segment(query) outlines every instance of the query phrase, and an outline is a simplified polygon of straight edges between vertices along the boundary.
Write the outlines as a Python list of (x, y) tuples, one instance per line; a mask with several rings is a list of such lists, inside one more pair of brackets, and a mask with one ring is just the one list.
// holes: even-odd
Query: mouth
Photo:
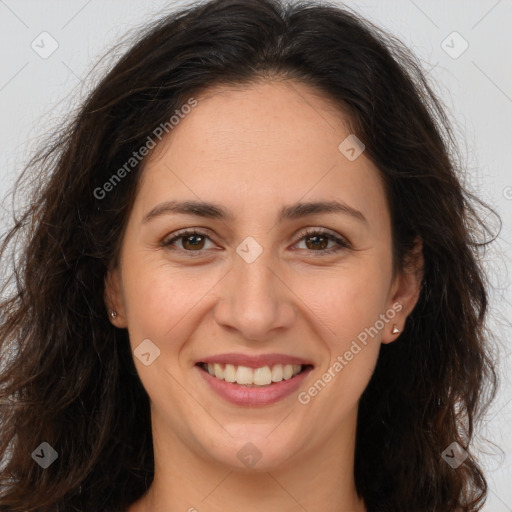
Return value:
[(219, 362), (199, 362), (195, 366), (207, 389), (211, 390), (217, 396), (230, 403), (240, 407), (259, 407), (270, 406), (293, 396), (299, 389), (305, 380), (314, 368), (312, 364), (298, 364), (296, 360), (294, 364), (280, 363), (264, 366), (253, 361), (253, 367)]
[(237, 365), (225, 363), (214, 363), (200, 362), (196, 364), (199, 369), (217, 380), (247, 388), (266, 388), (278, 385), (284, 381), (290, 381), (295, 379), (300, 375), (306, 372), (308, 373), (313, 368), (313, 364), (281, 364), (267, 365), (255, 368), (241, 365)]

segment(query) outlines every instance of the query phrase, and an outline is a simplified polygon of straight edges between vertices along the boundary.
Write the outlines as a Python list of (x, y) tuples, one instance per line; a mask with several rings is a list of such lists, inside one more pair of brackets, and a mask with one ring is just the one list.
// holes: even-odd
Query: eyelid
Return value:
[(350, 240), (345, 236), (333, 231), (326, 228), (308, 227), (303, 230), (299, 232), (296, 236), (299, 237), (299, 241), (303, 239), (306, 236), (310, 235), (319, 234), (327, 237), (332, 240), (336, 241), (347, 248), (351, 248), (352, 244)]
[(213, 237), (209, 234), (209, 230), (206, 228), (184, 228), (171, 234), (170, 237), (166, 237), (162, 240), (161, 245), (165, 248), (170, 248), (170, 250), (175, 250), (181, 252), (185, 252), (189, 254), (202, 254), (208, 249), (203, 249), (195, 251), (188, 251), (179, 248), (173, 249), (172, 244), (180, 239), (185, 237), (194, 235), (198, 235), (213, 241)]
[[(294, 236), (299, 238), (294, 245), (296, 245), (308, 236), (318, 235), (325, 236), (328, 240), (336, 243), (337, 247), (317, 251), (304, 249), (309, 253), (317, 253), (316, 256), (329, 255), (343, 250), (352, 249), (352, 243), (344, 236), (325, 228), (315, 227), (310, 226), (300, 231)], [(164, 238), (161, 244), (166, 248), (172, 247), (172, 244), (180, 239), (188, 236), (197, 235), (201, 236), (213, 242), (213, 237), (208, 234), (209, 230), (206, 228), (184, 228), (172, 234), (170, 239)], [(209, 250), (207, 249), (202, 249), (195, 251), (188, 251), (184, 249), (176, 248), (170, 250), (175, 250), (180, 252), (184, 252), (190, 255), (201, 255)]]

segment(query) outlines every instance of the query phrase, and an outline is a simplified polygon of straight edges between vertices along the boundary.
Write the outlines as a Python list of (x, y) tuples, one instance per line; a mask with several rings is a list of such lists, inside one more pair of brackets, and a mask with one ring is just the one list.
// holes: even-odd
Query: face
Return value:
[[(345, 442), (353, 434), (359, 400), (375, 367), (381, 343), (393, 342), (400, 334), (392, 333), (394, 323), (401, 330), (417, 298), (419, 281), (405, 275), (393, 276), (390, 215), (380, 174), (364, 153), (354, 159), (361, 148), (351, 140), (339, 147), (351, 132), (342, 114), (304, 84), (270, 82), (238, 89), (216, 89), (196, 98), (197, 106), (178, 123), (146, 163), (122, 243), (118, 267), (108, 273), (106, 302), (119, 313), (112, 321), (117, 327), (128, 329), (135, 365), (151, 402), (152, 423), (160, 441), (175, 451), (189, 452), (207, 462), (243, 468), (254, 455), (260, 469), (282, 467)], [(210, 203), (210, 207), (182, 208), (180, 202)]]

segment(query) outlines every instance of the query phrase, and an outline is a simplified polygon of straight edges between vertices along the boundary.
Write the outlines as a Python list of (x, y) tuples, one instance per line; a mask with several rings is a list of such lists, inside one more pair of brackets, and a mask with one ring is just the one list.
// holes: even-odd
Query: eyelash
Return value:
[[(299, 242), (305, 238), (317, 235), (321, 235), (329, 240), (337, 243), (339, 247), (331, 247), (331, 249), (314, 251), (313, 249), (308, 251), (313, 253), (316, 252), (321, 253), (315, 256), (331, 255), (344, 249), (351, 249), (350, 243), (345, 239), (336, 236), (325, 230), (317, 228), (309, 228), (300, 234)], [(201, 256), (208, 249), (203, 249), (195, 251), (173, 248), (172, 244), (179, 239), (188, 237), (193, 235), (197, 235), (212, 240), (206, 233), (193, 229), (189, 229), (178, 232), (170, 239), (162, 241), (162, 245), (166, 248), (172, 250), (176, 250), (193, 255)]]

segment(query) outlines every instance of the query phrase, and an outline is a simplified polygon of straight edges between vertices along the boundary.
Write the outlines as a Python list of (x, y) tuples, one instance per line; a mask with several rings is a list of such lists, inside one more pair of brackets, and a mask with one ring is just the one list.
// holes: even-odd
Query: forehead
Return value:
[(144, 168), (135, 207), (146, 211), (159, 202), (175, 199), (202, 200), (225, 205), (227, 209), (248, 217), (279, 209), (284, 204), (306, 201), (338, 199), (359, 209), (367, 216), (382, 217), (387, 209), (382, 179), (378, 170), (363, 154), (351, 162), (340, 149), (340, 144), (351, 134), (348, 119), (328, 101), (306, 85), (295, 82), (276, 81), (235, 88), (223, 87), (211, 89), (196, 97), (197, 106), (184, 116), (159, 146)]

